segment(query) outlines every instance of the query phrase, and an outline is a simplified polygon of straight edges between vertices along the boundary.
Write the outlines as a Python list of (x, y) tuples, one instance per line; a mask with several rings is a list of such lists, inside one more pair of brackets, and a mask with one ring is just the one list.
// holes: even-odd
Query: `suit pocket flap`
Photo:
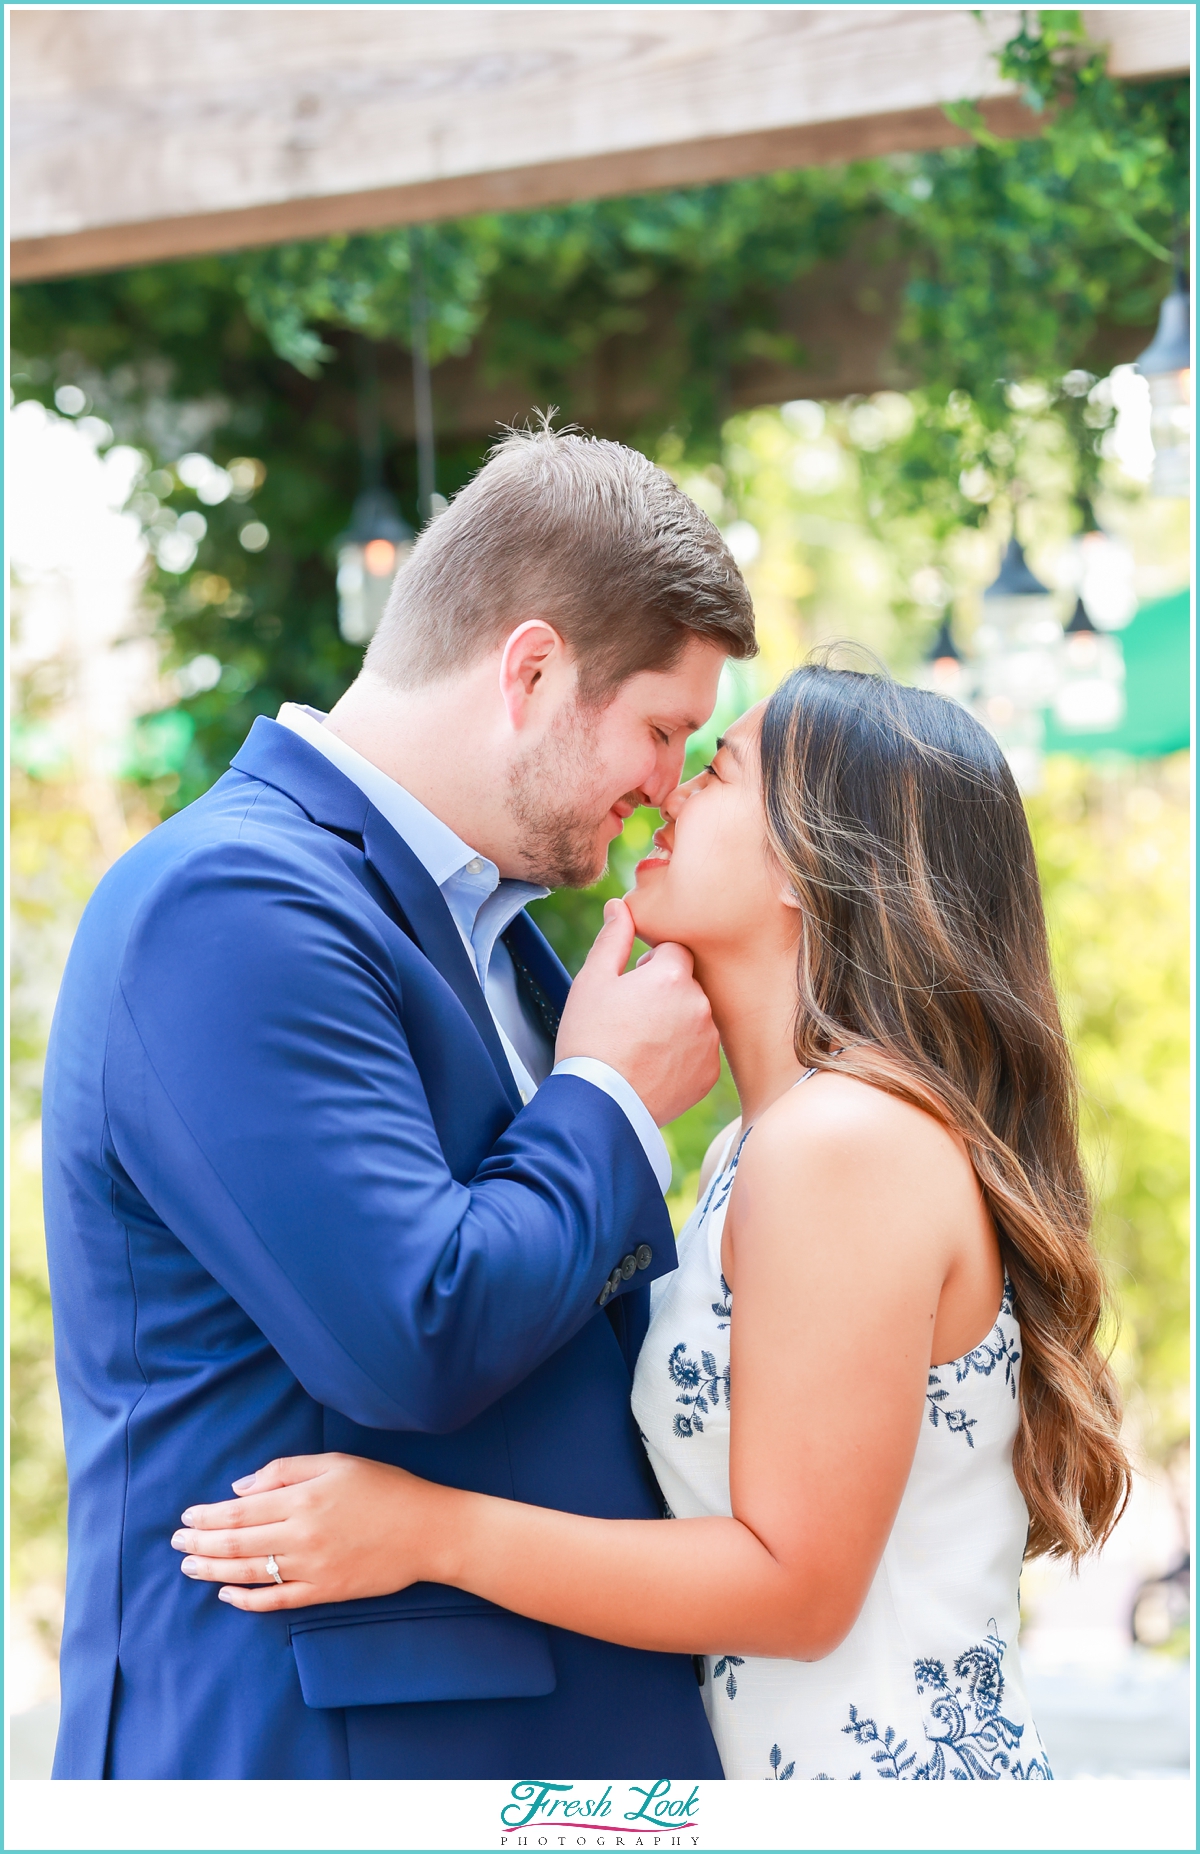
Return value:
[(454, 1614), (414, 1615), (345, 1624), (292, 1625), (289, 1631), (305, 1704), (311, 1708), (334, 1708), (442, 1701), (545, 1696), (555, 1689), (556, 1677), (545, 1626), (495, 1609)]

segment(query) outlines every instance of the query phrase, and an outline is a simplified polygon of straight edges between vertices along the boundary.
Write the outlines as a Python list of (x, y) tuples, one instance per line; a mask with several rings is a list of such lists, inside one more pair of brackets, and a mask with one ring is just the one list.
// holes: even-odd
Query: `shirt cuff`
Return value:
[(672, 1182), (672, 1166), (665, 1142), (648, 1109), (631, 1084), (616, 1070), (599, 1059), (582, 1056), (564, 1059), (555, 1065), (551, 1075), (573, 1076), (591, 1083), (607, 1094), (624, 1112), (643, 1149), (664, 1197)]

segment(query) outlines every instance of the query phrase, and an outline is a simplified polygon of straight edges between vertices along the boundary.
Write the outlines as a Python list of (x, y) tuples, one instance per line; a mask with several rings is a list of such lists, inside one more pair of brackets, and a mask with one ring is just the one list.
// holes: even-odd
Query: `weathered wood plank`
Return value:
[[(968, 138), (937, 108), (596, 156), (350, 194), (316, 196), (248, 208), (91, 228), (73, 233), (13, 240), (10, 271), (13, 281), (103, 270), (209, 252), (261, 246), (290, 240), (424, 222), (480, 212), (518, 210), (669, 187), (695, 185), (777, 170), (964, 143)], [(1015, 98), (997, 98), (982, 104), (984, 118), (997, 134), (1018, 135), (1034, 132), (1038, 120)]]
[[(980, 24), (966, 9), (870, 8), (321, 8), (52, 10), (11, 13), (13, 280), (492, 209), (510, 209), (942, 144), (958, 139), (940, 105), (965, 95), (988, 99), (997, 127), (1013, 133), (1032, 121), (996, 81), (989, 50), (1013, 30), (1015, 12), (991, 8)], [(1129, 75), (1187, 65), (1190, 7), (1141, 8), (1089, 14), (1096, 36), (1112, 40), (1114, 68)]]

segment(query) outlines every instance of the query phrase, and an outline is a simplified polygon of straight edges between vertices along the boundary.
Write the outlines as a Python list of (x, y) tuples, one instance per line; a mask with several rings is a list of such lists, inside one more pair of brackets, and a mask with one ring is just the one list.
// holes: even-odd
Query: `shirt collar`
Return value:
[(314, 708), (296, 703), (283, 703), (277, 715), (278, 722), (304, 738), (343, 772), (364, 794), (419, 859), (439, 889), (453, 891), (445, 897), (457, 919), (468, 910), (472, 919), (463, 922), (469, 938), (481, 907), (497, 889), (503, 890), (508, 909), (500, 932), (528, 901), (548, 895), (548, 889), (512, 879), (502, 879), (495, 864), (476, 852), (413, 795), (323, 725), (326, 717)]
[(484, 865), (487, 860), (480, 857), (413, 795), (324, 726), (325, 716), (314, 708), (294, 703), (283, 703), (276, 720), (304, 738), (353, 781), (414, 852), (439, 887), (473, 861)]

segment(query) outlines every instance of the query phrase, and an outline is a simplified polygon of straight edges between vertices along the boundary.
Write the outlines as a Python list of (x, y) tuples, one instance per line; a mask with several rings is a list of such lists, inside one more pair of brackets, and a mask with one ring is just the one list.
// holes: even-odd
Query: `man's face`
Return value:
[(508, 805), (520, 831), (519, 856), (525, 878), (551, 888), (588, 886), (604, 872), (610, 843), (621, 833), (625, 819), (641, 805), (657, 806), (679, 784), (688, 738), (712, 714), (725, 653), (716, 645), (691, 638), (673, 668), (639, 673), (622, 684), (604, 708), (587, 708), (572, 700), (563, 705), (547, 735), (511, 768)]

